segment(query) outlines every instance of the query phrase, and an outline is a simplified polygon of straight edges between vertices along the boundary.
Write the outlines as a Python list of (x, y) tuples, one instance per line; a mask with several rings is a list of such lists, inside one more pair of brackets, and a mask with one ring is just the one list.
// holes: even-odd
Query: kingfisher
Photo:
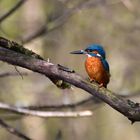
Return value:
[(82, 50), (81, 50), (70, 52), (72, 54), (85, 54), (87, 57), (85, 63), (85, 68), (90, 80), (90, 82), (93, 82), (94, 81), (98, 83), (100, 88), (101, 87), (104, 86), (106, 89), (108, 82), (109, 84), (110, 76), (110, 72), (109, 65), (106, 59), (106, 55), (105, 51), (101, 45), (97, 44), (93, 44), (89, 45), (86, 49)]

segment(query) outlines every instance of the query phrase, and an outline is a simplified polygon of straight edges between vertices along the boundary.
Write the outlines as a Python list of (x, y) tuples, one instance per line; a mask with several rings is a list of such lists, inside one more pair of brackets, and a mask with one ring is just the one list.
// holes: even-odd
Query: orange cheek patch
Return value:
[(91, 53), (98, 54), (98, 51), (94, 51)]

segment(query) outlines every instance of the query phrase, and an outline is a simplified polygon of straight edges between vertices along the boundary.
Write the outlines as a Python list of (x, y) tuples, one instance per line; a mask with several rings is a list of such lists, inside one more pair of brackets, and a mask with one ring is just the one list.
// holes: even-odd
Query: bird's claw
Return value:
[(90, 83), (95, 82), (97, 81), (94, 79), (89, 78)]

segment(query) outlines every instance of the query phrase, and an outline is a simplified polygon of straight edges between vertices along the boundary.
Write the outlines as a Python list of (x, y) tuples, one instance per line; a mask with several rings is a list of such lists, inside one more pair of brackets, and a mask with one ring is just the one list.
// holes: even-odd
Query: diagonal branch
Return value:
[(6, 13), (0, 17), (0, 22), (4, 21), (4, 20), (14, 13), (21, 5), (22, 7), (22, 4), (27, 0), (19, 0), (19, 2), (18, 2), (8, 11), (6, 12), (8, 13)]
[(25, 140), (30, 140), (32, 139), (28, 137), (20, 132), (14, 128), (10, 126), (1, 119), (0, 120), (0, 126), (4, 128), (11, 133)]
[(49, 78), (50, 79), (60, 79), (65, 81), (73, 85), (86, 91), (90, 94), (97, 97), (108, 104), (109, 105), (113, 108), (121, 113), (133, 122), (138, 121), (140, 121), (140, 107), (139, 103), (135, 103), (129, 100), (124, 99), (120, 97), (119, 97), (107, 89), (105, 88), (99, 88), (99, 86), (95, 83), (92, 84), (86, 81), (86, 80), (76, 73), (72, 73), (59, 69), (58, 65), (55, 65), (46, 61), (37, 59), (30, 56), (27, 56), (23, 54), (15, 52), (16, 51), (9, 50), (5, 48), (0, 48), (0, 60), (3, 61), (4, 61), (10, 64), (20, 66), (24, 68), (26, 68), (35, 72), (37, 72), (43, 74)]
[(62, 15), (58, 17), (54, 20), (44, 25), (43, 25), (37, 30), (31, 34), (23, 36), (21, 39), (24, 44), (29, 42), (38, 37), (42, 36), (51, 32), (55, 30), (56, 29), (57, 29), (65, 24), (70, 17), (76, 13), (81, 10), (86, 9), (93, 7), (97, 7), (95, 6), (102, 4), (101, 1), (86, 0), (84, 1), (83, 1), (78, 4), (74, 7), (72, 8), (68, 8)]
[[(44, 60), (41, 56), (28, 49), (25, 48), (21, 45), (13, 41), (11, 41), (5, 38), (1, 37), (0, 38), (0, 46), (3, 46), (1, 47), (6, 48), (13, 51), (23, 54), (29, 57), (33, 57), (41, 60)], [(67, 88), (71, 88), (71, 85), (70, 84), (65, 82), (61, 80), (56, 79), (52, 77), (52, 78), (49, 79), (58, 87), (63, 89)], [(73, 72), (74, 72), (74, 71), (67, 68), (63, 66), (58, 64), (59, 68), (66, 71)], [(16, 71), (18, 72), (17, 68)]]

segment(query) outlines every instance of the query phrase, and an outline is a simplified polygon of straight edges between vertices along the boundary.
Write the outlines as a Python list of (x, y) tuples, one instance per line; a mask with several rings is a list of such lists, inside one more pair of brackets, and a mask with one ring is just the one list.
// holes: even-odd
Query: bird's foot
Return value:
[[(89, 78), (90, 83), (97, 82), (95, 79), (93, 79)], [(103, 85), (105, 84), (101, 83), (99, 84), (99, 88), (101, 88), (105, 86)]]

